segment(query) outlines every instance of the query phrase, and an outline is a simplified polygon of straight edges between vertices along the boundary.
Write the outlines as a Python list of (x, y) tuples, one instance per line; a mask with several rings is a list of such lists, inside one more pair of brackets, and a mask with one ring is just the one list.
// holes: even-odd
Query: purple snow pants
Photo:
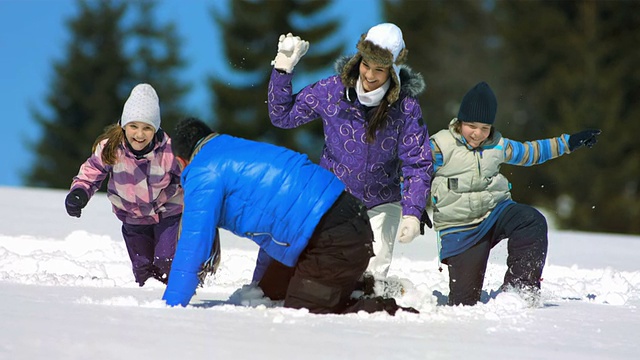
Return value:
[(161, 219), (158, 224), (140, 225), (123, 224), (122, 231), (125, 242), (132, 265), (135, 281), (142, 287), (149, 278), (153, 277), (162, 282), (166, 283), (176, 248), (178, 231), (181, 215), (177, 215)]

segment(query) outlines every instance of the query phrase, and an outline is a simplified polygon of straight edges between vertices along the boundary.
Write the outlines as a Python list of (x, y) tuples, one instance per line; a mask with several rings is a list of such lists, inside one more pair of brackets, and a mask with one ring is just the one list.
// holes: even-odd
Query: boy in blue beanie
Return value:
[(448, 298), (448, 305), (473, 305), (479, 302), (490, 250), (502, 240), (509, 238), (507, 268), (501, 291), (517, 291), (526, 299), (534, 303), (539, 300), (540, 280), (547, 253), (547, 222), (543, 215), (531, 206), (514, 202), (511, 197), (509, 180), (499, 172), (502, 163), (523, 166), (536, 165), (574, 151), (584, 145), (593, 147), (601, 130), (585, 130), (572, 135), (565, 134), (554, 138), (523, 143), (504, 138), (493, 126), (497, 110), (497, 101), (494, 93), (486, 82), (481, 82), (468, 91), (463, 98), (457, 117), (450, 122), (449, 128), (438, 132), (430, 138), (434, 161), (434, 175), (431, 190), (433, 210), (433, 224), (438, 236), (440, 260), (448, 266), (450, 292)]

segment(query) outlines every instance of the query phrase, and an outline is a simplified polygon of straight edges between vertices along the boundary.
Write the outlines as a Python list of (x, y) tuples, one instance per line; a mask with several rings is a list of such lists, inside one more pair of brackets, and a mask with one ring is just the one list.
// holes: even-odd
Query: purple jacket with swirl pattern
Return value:
[[(400, 70), (401, 90), (399, 99), (390, 105), (385, 125), (377, 131), (375, 141), (367, 144), (366, 135), (367, 113), (375, 109), (360, 104), (354, 89), (345, 87), (337, 74), (307, 86), (295, 95), (292, 91), (292, 75), (272, 69), (268, 90), (268, 107), (270, 119), (275, 126), (282, 128), (294, 128), (319, 118), (323, 123), (325, 145), (321, 156), (320, 165), (334, 173), (346, 186), (348, 191), (363, 201), (368, 208), (387, 203), (401, 201), (404, 215), (412, 215), (420, 218), (429, 196), (432, 170), (432, 158), (427, 127), (423, 120), (421, 108), (415, 96), (424, 90), (425, 86), (422, 76), (403, 65)], [(336, 69), (342, 70), (349, 58), (341, 58), (336, 64)], [(404, 182), (401, 186), (401, 177)]]

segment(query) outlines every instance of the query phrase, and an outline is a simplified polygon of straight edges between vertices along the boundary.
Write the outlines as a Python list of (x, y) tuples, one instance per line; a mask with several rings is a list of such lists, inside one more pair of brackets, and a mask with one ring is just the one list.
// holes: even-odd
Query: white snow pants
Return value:
[(375, 256), (371, 258), (366, 272), (371, 274), (378, 278), (385, 278), (389, 270), (392, 258), (395, 241), (402, 214), (402, 209), (399, 202), (379, 205), (367, 211), (374, 235), (373, 249)]

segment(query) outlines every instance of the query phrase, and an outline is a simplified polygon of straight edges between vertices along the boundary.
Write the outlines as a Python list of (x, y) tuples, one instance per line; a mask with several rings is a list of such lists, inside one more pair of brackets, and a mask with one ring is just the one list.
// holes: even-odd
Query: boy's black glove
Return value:
[(601, 134), (601, 129), (592, 129), (590, 130), (584, 130), (575, 134), (569, 136), (569, 148), (571, 152), (579, 148), (584, 145), (590, 148), (597, 142), (597, 135)]
[(81, 210), (85, 207), (88, 202), (88, 195), (84, 190), (80, 189), (73, 189), (67, 196), (65, 200), (65, 205), (67, 213), (71, 216), (78, 217), (78, 219), (81, 215)]
[(423, 235), (426, 233), (424, 231), (424, 227), (425, 223), (430, 229), (433, 226), (431, 221), (426, 210), (426, 208), (421, 215), (420, 222), (420, 234)]

